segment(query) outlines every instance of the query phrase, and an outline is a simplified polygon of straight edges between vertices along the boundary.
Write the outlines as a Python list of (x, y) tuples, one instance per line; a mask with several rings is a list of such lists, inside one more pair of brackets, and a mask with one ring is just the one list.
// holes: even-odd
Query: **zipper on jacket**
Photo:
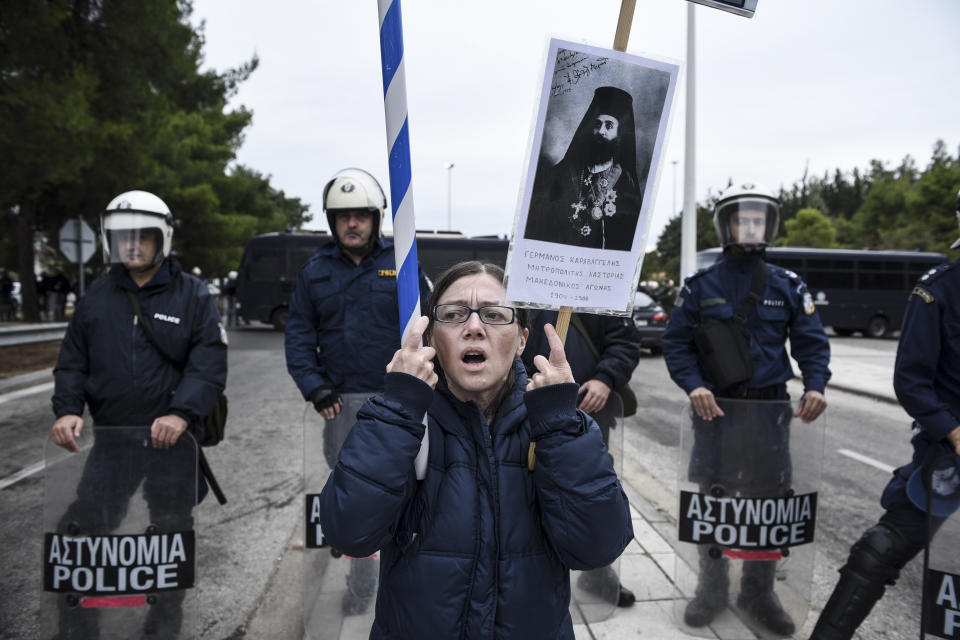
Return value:
[(488, 424), (481, 410), (480, 414), (483, 425), (489, 435), (488, 452), (488, 458), (490, 473), (490, 483), (489, 487), (493, 504), (493, 511), (494, 523), (493, 530), (495, 558), (493, 569), (493, 580), (494, 596), (492, 606), (492, 632), (495, 633), (500, 587), (500, 575), (499, 571), (501, 559), (500, 552), (501, 508), (499, 490), (499, 461), (497, 460), (494, 439), (493, 424)]
[(138, 317), (134, 312), (131, 336), (131, 347), (130, 351), (131, 355), (131, 381), (134, 389), (136, 389), (136, 338), (138, 322)]

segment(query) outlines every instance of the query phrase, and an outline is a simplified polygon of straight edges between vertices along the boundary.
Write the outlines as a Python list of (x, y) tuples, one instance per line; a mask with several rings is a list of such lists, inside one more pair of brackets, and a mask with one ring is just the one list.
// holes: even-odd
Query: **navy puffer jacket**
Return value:
[[(616, 559), (633, 537), (629, 506), (594, 421), (576, 409), (577, 384), (560, 384), (525, 393), (527, 377), (519, 357), (514, 364), (515, 385), (501, 404), (491, 432), (478, 405), (458, 401), (439, 383), (436, 392), (419, 379), (400, 373), (386, 374), (384, 394), (367, 401), (341, 450), (339, 461), (321, 495), (321, 524), (332, 545), (350, 555), (362, 557), (381, 550), (381, 581), (371, 639), (465, 638), (542, 640), (574, 639), (569, 612), (569, 570), (602, 567)], [(419, 419), (429, 408), (430, 450), (426, 480), (417, 482), (412, 467), (425, 429)], [(528, 471), (527, 454), (530, 441), (537, 442), (535, 471)]]

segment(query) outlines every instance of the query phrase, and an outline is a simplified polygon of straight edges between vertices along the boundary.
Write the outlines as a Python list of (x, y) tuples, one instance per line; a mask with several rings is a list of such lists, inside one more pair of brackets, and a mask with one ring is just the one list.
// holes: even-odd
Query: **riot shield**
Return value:
[(716, 399), (725, 415), (708, 422), (699, 419), (688, 404), (682, 415), (680, 446), (678, 540), (674, 578), (680, 592), (674, 607), (679, 626), (690, 635), (713, 638), (720, 629), (724, 638), (776, 638), (788, 636), (801, 627), (808, 614), (812, 579), (817, 502), (822, 470), (825, 424), (824, 414), (810, 424), (794, 418), (795, 408), (790, 402)]
[(149, 427), (92, 427), (79, 439), (80, 453), (70, 453), (50, 441), (46, 442), (43, 517), (43, 587), (40, 625), (42, 636), (63, 639), (198, 638), (198, 608), (195, 590), (196, 562), (197, 444), (189, 432), (182, 434), (175, 445), (167, 450), (152, 448)]
[(341, 446), (356, 421), (356, 414), (371, 394), (342, 394), (343, 408), (333, 420), (326, 420), (308, 404), (304, 416), (304, 482), (306, 494), (305, 513), (303, 608), (305, 640), (329, 640), (368, 637), (374, 618), (374, 609), (379, 573), (379, 555), (366, 558), (351, 558), (326, 544), (319, 520), (319, 495), (331, 471), (335, 467)]
[[(586, 571), (571, 571), (571, 600), (570, 613), (575, 624), (599, 622), (611, 616), (616, 609), (619, 595), (620, 558), (607, 567)], [(603, 409), (592, 416), (599, 424), (618, 476), (622, 476), (622, 468), (624, 433), (623, 406), (620, 396), (611, 392)]]
[[(928, 544), (924, 551), (923, 604), (921, 622), (924, 639), (943, 638), (960, 640), (960, 554), (957, 549), (960, 544), (960, 522), (955, 513), (960, 495), (960, 460), (953, 452), (947, 451), (935, 459), (923, 475), (927, 496), (935, 496), (928, 507), (932, 512), (928, 516), (927, 531), (934, 531), (932, 536), (928, 534)], [(944, 495), (952, 495), (951, 499), (943, 500)], [(936, 522), (943, 522), (937, 529)]]

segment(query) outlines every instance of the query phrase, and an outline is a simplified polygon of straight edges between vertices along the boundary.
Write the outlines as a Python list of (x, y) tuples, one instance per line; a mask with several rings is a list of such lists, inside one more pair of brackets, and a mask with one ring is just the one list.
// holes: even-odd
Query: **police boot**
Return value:
[(795, 625), (792, 619), (782, 606), (773, 589), (776, 569), (776, 561), (750, 561), (743, 564), (743, 573), (740, 593), (737, 599), (737, 606), (754, 620), (775, 633), (786, 636), (792, 635), (795, 630)]
[(852, 547), (847, 563), (839, 570), (841, 576), (819, 618), (811, 636), (811, 640), (849, 640), (876, 603), (884, 595), (886, 585), (893, 585), (899, 576), (899, 571), (917, 552), (902, 533), (891, 525), (881, 522), (866, 531)]
[[(703, 627), (710, 623), (716, 616), (720, 612), (727, 607), (728, 601), (729, 582), (728, 569), (729, 561), (719, 553), (719, 549), (715, 549), (702, 545), (698, 550), (700, 555), (698, 582), (694, 598), (687, 604), (684, 613), (684, 622), (691, 627)], [(717, 557), (710, 556), (712, 550)]]
[(594, 595), (604, 602), (615, 603), (618, 601), (620, 593), (620, 579), (612, 567), (607, 566), (582, 572), (577, 580), (577, 588)]
[(377, 590), (377, 563), (370, 559), (354, 559), (349, 561), (350, 569), (346, 577), (347, 591), (342, 598), (342, 610), (345, 615), (359, 615), (365, 612), (369, 606)]

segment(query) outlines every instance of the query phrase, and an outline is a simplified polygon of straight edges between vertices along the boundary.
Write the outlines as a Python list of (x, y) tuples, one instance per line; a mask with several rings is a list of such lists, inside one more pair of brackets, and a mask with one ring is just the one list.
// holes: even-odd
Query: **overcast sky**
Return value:
[[(908, 153), (924, 168), (936, 139), (943, 139), (956, 157), (960, 138), (960, 0), (760, 0), (755, 18), (747, 19), (706, 7), (696, 6), (696, 199), (701, 202), (733, 180), (757, 182), (773, 189), (799, 181), (807, 165), (811, 174), (866, 167), (872, 158), (894, 167)], [(511, 233), (525, 166), (549, 36), (611, 48), (620, 8), (620, 0), (446, 0), (404, 0), (402, 4), (415, 211), (418, 229), (447, 229), (449, 177), (452, 188), (452, 227), (470, 235)], [(271, 176), (273, 186), (310, 204), (314, 219), (308, 228), (327, 228), (321, 205), (323, 184), (339, 169), (352, 166), (369, 169), (389, 193), (377, 6), (375, 0), (272, 0), (195, 0), (194, 24), (205, 20), (206, 66), (222, 71), (258, 55), (261, 64), (231, 103), (252, 109), (255, 117), (237, 157), (241, 163)], [(628, 52), (684, 63), (649, 234), (651, 247), (683, 198), (687, 2), (683, 0), (637, 0)]]

